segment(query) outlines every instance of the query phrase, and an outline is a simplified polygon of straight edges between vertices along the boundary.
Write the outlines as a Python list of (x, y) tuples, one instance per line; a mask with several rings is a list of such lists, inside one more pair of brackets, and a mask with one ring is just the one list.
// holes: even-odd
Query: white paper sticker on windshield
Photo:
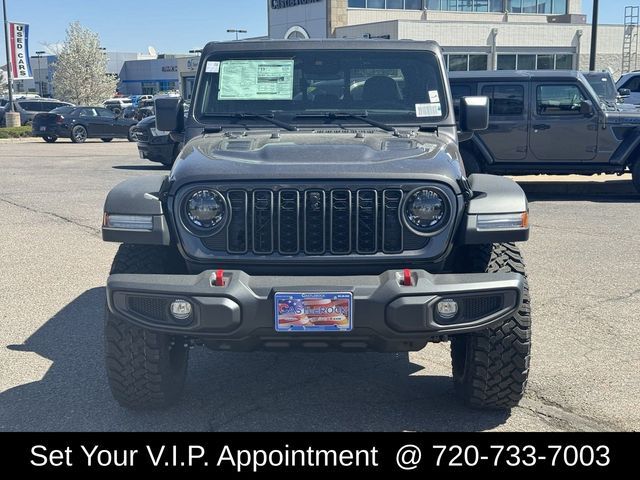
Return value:
[(429, 94), (429, 99), (431, 103), (439, 103), (440, 101), (439, 96), (439, 92), (436, 90), (432, 90), (428, 92)]
[(206, 66), (206, 70), (205, 68), (206, 73), (218, 73), (220, 69), (220, 62), (218, 61), (207, 61)]
[(438, 117), (442, 115), (441, 103), (429, 103), (427, 104), (416, 104), (415, 107), (416, 113), (416, 117)]
[(230, 60), (221, 62), (218, 100), (293, 100), (293, 86), (294, 60)]

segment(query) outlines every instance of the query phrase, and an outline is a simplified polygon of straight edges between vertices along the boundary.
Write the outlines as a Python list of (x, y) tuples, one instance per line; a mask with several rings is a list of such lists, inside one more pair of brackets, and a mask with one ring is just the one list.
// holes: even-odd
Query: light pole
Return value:
[(7, 17), (6, 0), (2, 0), (3, 2), (3, 11), (4, 27), (5, 41), (7, 64), (8, 93), (8, 101), (9, 99), (8, 108), (8, 112), (14, 112), (13, 98), (12, 87), (12, 67), (10, 59), (9, 42), (9, 27)]
[(39, 81), (37, 82), (39, 87), (39, 95), (43, 97), (43, 90), (42, 86), (43, 82), (42, 81), (42, 77), (40, 61), (42, 57), (46, 52), (44, 51), (36, 51), (36, 56), (38, 60), (38, 73)]
[(242, 33), (247, 33), (247, 30), (239, 29), (227, 29), (227, 33), (235, 33), (236, 41), (239, 40), (239, 34)]
[(592, 22), (591, 43), (590, 60), (590, 64), (589, 71), (595, 71), (596, 67), (597, 40), (598, 26), (599, 0), (593, 0), (593, 11)]

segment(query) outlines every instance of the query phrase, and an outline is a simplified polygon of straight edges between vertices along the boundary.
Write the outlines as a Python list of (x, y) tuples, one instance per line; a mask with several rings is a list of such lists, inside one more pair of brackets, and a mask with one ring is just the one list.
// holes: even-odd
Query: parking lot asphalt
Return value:
[(475, 411), (462, 406), (453, 395), (448, 344), (430, 344), (424, 351), (408, 354), (352, 354), (218, 353), (199, 348), (193, 350), (184, 399), (176, 406), (163, 411), (131, 412), (120, 408), (110, 397), (103, 365), (102, 325), (105, 281), (117, 245), (102, 243), (99, 231), (103, 201), (110, 188), (127, 177), (166, 171), (137, 157), (135, 144), (117, 140), (107, 145), (97, 140), (77, 145), (63, 140), (51, 145), (38, 140), (0, 142), (0, 430), (371, 430), (475, 430), (639, 430), (640, 362), (640, 196), (633, 195), (629, 178), (587, 178), (527, 177), (519, 180), (531, 198), (532, 240), (522, 246), (528, 266), (533, 300), (533, 353), (529, 389), (521, 406), (508, 413)]

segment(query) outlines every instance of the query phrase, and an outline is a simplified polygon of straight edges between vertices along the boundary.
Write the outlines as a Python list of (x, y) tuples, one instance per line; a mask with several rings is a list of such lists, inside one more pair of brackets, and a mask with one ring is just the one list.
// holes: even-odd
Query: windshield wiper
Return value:
[(234, 113), (212, 113), (204, 115), (208, 117), (224, 118), (247, 119), (257, 119), (262, 120), (268, 122), (285, 129), (289, 131), (298, 131), (298, 128), (292, 125), (282, 121), (275, 119), (273, 114), (263, 114), (244, 112), (238, 112)]
[(293, 118), (326, 118), (330, 120), (347, 119), (357, 119), (369, 124), (370, 125), (389, 132), (394, 132), (396, 128), (384, 123), (373, 120), (368, 118), (368, 112), (363, 112), (323, 112), (299, 114)]

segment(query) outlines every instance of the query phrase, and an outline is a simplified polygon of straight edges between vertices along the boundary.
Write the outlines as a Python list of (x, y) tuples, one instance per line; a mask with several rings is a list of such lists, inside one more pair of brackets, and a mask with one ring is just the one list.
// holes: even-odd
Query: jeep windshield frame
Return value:
[[(449, 117), (449, 98), (441, 62), (436, 52), (428, 49), (334, 49), (326, 48), (220, 51), (214, 51), (202, 60), (193, 105), (193, 116), (200, 124), (233, 127), (243, 126), (247, 128), (272, 127), (274, 122), (265, 122), (264, 116), (301, 128), (331, 125), (363, 125), (362, 112), (366, 112), (367, 124), (376, 127), (375, 123), (397, 127), (418, 127), (424, 124), (441, 124)], [(251, 111), (252, 115), (235, 116), (231, 114)]]

